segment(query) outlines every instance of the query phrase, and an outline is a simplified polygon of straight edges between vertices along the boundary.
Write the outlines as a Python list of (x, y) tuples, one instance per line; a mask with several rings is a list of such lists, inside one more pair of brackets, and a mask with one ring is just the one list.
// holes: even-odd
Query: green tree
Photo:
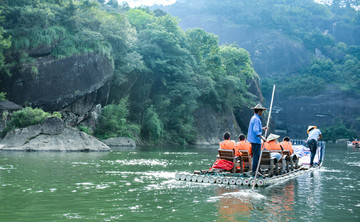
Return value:
[(338, 119), (337, 118), (332, 126), (325, 127), (322, 129), (323, 139), (326, 141), (330, 141), (328, 140), (334, 141), (338, 139), (348, 139), (350, 140), (354, 138), (357, 138), (357, 134), (355, 130), (351, 129), (348, 129), (342, 120)]
[[(9, 75), (10, 74), (8, 68), (8, 67), (5, 61), (4, 51), (10, 47), (11, 45), (11, 38), (10, 36), (6, 38), (3, 36), (5, 32), (3, 27), (1, 26), (0, 27), (0, 73), (5, 73)], [(1, 24), (4, 22), (4, 18), (3, 16), (0, 16), (0, 25)], [(0, 15), (2, 13), (0, 9)]]
[(95, 130), (94, 135), (101, 139), (104, 139), (112, 137), (129, 137), (133, 138), (137, 137), (140, 131), (139, 126), (134, 124), (129, 123), (126, 119), (129, 114), (128, 105), (128, 101), (126, 97), (125, 99), (121, 100), (119, 104), (111, 104), (106, 106), (102, 109), (102, 113), (100, 118), (99, 123)]
[(147, 109), (146, 110), (144, 114), (144, 120), (141, 129), (142, 138), (146, 139), (151, 142), (153, 143), (157, 143), (158, 141), (162, 139), (164, 131), (163, 125), (157, 113), (154, 111), (152, 106)]

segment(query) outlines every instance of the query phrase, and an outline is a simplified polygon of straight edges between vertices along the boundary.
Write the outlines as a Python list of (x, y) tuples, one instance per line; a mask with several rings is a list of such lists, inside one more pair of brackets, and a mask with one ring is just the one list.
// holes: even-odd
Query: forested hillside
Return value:
[[(248, 51), (233, 45), (220, 46), (218, 37), (201, 29), (190, 29), (185, 32), (178, 25), (177, 19), (161, 10), (151, 10), (144, 8), (131, 9), (126, 5), (119, 5), (116, 1), (68, 0), (54, 0), (50, 1), (34, 0), (6, 0), (1, 2), (0, 53), (0, 63), (1, 79), (6, 80), (28, 70), (33, 80), (38, 77), (41, 62), (49, 58), (58, 60), (77, 55), (95, 54), (103, 56), (112, 61), (113, 71), (111, 90), (94, 134), (100, 138), (123, 136), (135, 137), (151, 143), (178, 143), (183, 144), (196, 142), (198, 131), (194, 126), (194, 111), (206, 106), (218, 113), (229, 110), (235, 114), (247, 109), (261, 99), (257, 85), (259, 78), (254, 70)], [(2, 90), (10, 100), (15, 97), (15, 93), (5, 85), (1, 85)], [(23, 101), (21, 105), (32, 105), (31, 101)]]
[[(211, 1), (201, 0), (196, 1), (182, 0), (170, 6), (160, 8), (179, 18), (181, 26), (185, 29), (199, 27), (218, 35), (221, 43), (235, 43), (249, 52), (256, 71), (261, 78), (261, 86), (264, 96), (270, 97), (273, 84), (277, 85), (278, 110), (283, 110), (277, 117), (277, 128), (291, 136), (301, 136), (306, 124), (318, 124), (322, 127), (344, 128), (353, 129), (360, 131), (360, 115), (356, 112), (360, 90), (360, 12), (354, 8), (360, 5), (360, 1), (344, 0), (332, 1), (332, 4), (319, 4), (312, 0), (270, 0), (248, 1), (215, 0)], [(351, 130), (351, 136), (357, 135)], [(304, 111), (299, 113), (299, 108)], [(343, 133), (340, 137), (346, 137)]]

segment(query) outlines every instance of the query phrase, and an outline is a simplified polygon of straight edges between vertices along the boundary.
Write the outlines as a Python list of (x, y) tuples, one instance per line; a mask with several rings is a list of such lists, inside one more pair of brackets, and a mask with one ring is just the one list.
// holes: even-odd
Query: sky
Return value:
[(126, 2), (128, 3), (130, 7), (147, 6), (151, 6), (156, 4), (161, 5), (170, 5), (175, 3), (177, 1), (175, 0), (118, 0), (119, 3)]
[[(119, 3), (126, 2), (128, 3), (130, 7), (148, 6), (151, 6), (156, 4), (159, 5), (170, 5), (176, 3), (177, 0), (117, 0)], [(313, 0), (316, 2), (322, 4), (332, 5), (332, 0)], [(360, 10), (360, 6), (353, 6), (356, 10)]]

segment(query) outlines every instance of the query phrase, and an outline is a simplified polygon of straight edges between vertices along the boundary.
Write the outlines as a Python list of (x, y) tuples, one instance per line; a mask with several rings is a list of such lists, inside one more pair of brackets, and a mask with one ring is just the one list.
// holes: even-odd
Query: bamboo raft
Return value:
[[(250, 176), (246, 174), (236, 173), (211, 173), (189, 174), (183, 174), (177, 173), (174, 178), (177, 180), (189, 182), (207, 183), (214, 184), (237, 185), (249, 186), (253, 185), (255, 181), (253, 176)], [(306, 174), (320, 168), (321, 167), (316, 167), (308, 168), (303, 166), (299, 168), (287, 173), (276, 176), (270, 177), (258, 177), (256, 180), (256, 186), (261, 187), (270, 185), (300, 176), (301, 175)]]
[[(320, 168), (322, 164), (316, 165), (317, 161), (315, 161), (315, 166), (310, 168), (306, 161), (300, 161), (301, 165), (285, 172), (283, 171), (277, 175), (272, 175), (268, 173), (254, 179), (254, 177), (245, 172), (241, 173), (223, 172), (210, 172), (207, 170), (200, 171), (196, 171), (192, 174), (176, 173), (175, 176), (175, 180), (181, 181), (203, 183), (233, 185), (250, 186), (254, 185), (258, 187), (262, 187), (271, 185), (291, 179), (295, 178), (302, 175), (312, 172)], [(325, 142), (319, 142), (319, 147), (317, 151), (317, 156), (314, 157), (318, 159), (321, 155), (323, 160), (325, 146)], [(293, 140), (294, 147), (298, 146), (300, 147), (304, 147), (305, 143), (303, 140)], [(300, 155), (305, 155), (299, 158), (303, 158), (306, 160), (309, 158), (308, 153), (299, 154)]]

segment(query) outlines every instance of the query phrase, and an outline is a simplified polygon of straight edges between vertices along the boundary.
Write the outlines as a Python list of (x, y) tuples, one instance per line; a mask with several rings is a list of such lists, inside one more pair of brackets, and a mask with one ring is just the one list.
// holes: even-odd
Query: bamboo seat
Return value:
[(242, 164), (244, 167), (243, 171), (247, 171), (251, 172), (252, 170), (252, 158), (248, 151), (249, 150), (238, 150), (242, 153), (241, 157), (241, 161), (244, 163)]
[(271, 157), (270, 151), (264, 150), (262, 154), (260, 165), (260, 168), (263, 168), (268, 169), (269, 173), (269, 176), (273, 176), (276, 172), (277, 176), (279, 174), (278, 167), (277, 159), (275, 157)]

